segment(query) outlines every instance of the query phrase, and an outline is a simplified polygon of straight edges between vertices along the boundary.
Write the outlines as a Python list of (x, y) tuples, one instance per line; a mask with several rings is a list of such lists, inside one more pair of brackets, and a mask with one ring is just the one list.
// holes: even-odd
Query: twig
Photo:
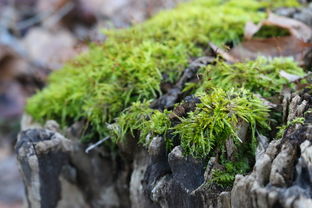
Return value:
[(86, 154), (87, 152), (87, 154), (92, 150), (99, 146), (109, 139), (110, 139), (110, 136), (108, 136), (103, 139), (94, 144), (90, 145), (85, 151)]

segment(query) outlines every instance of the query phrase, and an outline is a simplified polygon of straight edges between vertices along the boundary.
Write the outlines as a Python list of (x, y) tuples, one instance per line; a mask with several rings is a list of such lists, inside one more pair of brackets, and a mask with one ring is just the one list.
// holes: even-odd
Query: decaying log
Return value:
[(71, 148), (71, 142), (58, 133), (47, 130), (37, 129), (32, 129), (21, 132), (16, 145), (16, 150), (21, 172), (22, 172), (24, 182), (26, 189), (27, 198), (29, 207), (44, 207), (51, 208), (56, 206), (61, 196), (61, 184), (60, 177), (63, 166), (67, 164), (68, 154)]
[(311, 190), (312, 180), (312, 162), (311, 158), (312, 154), (312, 114), (308, 110), (311, 106), (311, 100), (309, 95), (293, 95), (289, 100), (288, 111), (288, 122), (297, 117), (305, 117), (305, 124), (294, 124), (287, 129), (282, 139), (278, 140), (273, 140), (266, 149), (264, 154), (261, 154), (257, 159), (252, 173), (246, 176), (238, 175), (235, 181), (234, 186), (231, 192), (231, 207), (236, 208), (265, 208), (275, 207), (294, 208), (301, 208), (312, 207), (312, 194)]
[[(312, 207), (312, 112), (308, 109), (312, 107), (311, 95), (303, 92), (294, 94), (284, 92), (283, 109), (283, 120), (289, 122), (299, 117), (305, 117), (304, 123), (294, 123), (286, 129), (282, 139), (270, 141), (263, 135), (258, 136), (259, 143), (256, 153), (256, 162), (251, 173), (245, 176), (237, 175), (232, 190), (226, 190), (211, 183), (212, 171), (218, 167), (217, 159), (212, 157), (209, 161), (198, 160), (184, 155), (180, 146), (175, 146), (169, 153), (163, 138), (159, 136), (152, 138), (148, 147), (139, 146), (134, 138), (129, 138), (123, 143), (118, 144), (118, 154), (113, 152), (105, 146), (96, 147), (88, 153), (84, 152), (87, 147), (79, 142), (84, 123), (80, 122), (75, 123), (61, 135), (56, 122), (49, 121), (43, 129), (37, 125), (33, 126), (25, 125), (27, 119), (24, 119), (23, 130), (19, 135), (16, 145), (16, 151), (21, 172), (24, 180), (29, 208), (83, 208), (87, 207), (102, 208), (192, 208), (301, 208)], [(185, 113), (194, 107), (197, 101), (195, 97), (190, 97), (184, 104), (176, 107), (174, 111), (177, 115)], [(190, 72), (185, 71), (185, 77), (180, 80), (173, 89), (179, 90), (192, 75), (203, 64), (200, 60), (199, 64), (189, 68)], [(170, 93), (160, 98), (156, 103), (156, 108), (162, 108), (177, 100), (177, 96), (171, 100)], [(242, 123), (237, 129), (238, 135), (247, 135), (247, 130)], [(226, 149), (230, 153), (230, 143)], [(170, 119), (175, 120), (174, 115)]]

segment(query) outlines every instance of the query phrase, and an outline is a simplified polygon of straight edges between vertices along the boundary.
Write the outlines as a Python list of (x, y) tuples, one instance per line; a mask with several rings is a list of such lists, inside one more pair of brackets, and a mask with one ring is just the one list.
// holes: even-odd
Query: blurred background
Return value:
[(27, 98), (45, 86), (47, 77), (52, 71), (57, 70), (68, 60), (80, 53), (88, 50), (88, 43), (93, 42), (102, 43), (106, 37), (99, 31), (104, 28), (122, 28), (137, 24), (145, 20), (161, 10), (174, 7), (177, 3), (186, 0), (0, 0), (0, 174), (0, 208), (18, 208), (23, 206), (24, 189), (19, 173), (14, 152), (14, 145), (19, 129), (20, 121), (25, 103)]

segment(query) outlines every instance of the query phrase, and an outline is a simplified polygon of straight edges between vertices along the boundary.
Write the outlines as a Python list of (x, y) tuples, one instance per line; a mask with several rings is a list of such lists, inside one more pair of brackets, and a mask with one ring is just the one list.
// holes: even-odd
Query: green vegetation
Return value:
[(187, 154), (190, 154), (195, 157), (206, 157), (214, 147), (224, 146), (226, 139), (233, 139), (240, 143), (241, 139), (237, 136), (237, 127), (239, 123), (246, 122), (249, 124), (252, 131), (252, 136), (255, 136), (256, 125), (268, 128), (267, 119), (269, 116), (267, 107), (262, 104), (261, 100), (257, 98), (247, 91), (242, 89), (236, 90), (237, 91), (231, 90), (226, 92), (221, 89), (214, 89), (210, 94), (206, 94), (200, 97), (201, 103), (197, 105), (196, 111), (189, 113), (187, 118), (181, 118), (181, 123), (174, 127), (175, 133), (180, 135), (181, 145)]
[[(221, 163), (224, 167), (224, 170), (214, 169), (212, 175), (212, 183), (215, 183), (223, 187), (231, 187), (235, 179), (235, 175), (238, 174), (244, 174), (248, 171), (250, 170), (249, 162), (250, 158), (249, 159), (246, 157), (244, 157), (238, 161), (233, 162), (233, 161), (226, 160), (222, 160)], [(251, 157), (252, 157), (252, 155), (248, 155)]]
[(273, 0), (264, 0), (262, 1), (264, 5), (268, 8), (272, 8), (285, 7), (299, 7), (300, 5), (298, 1), (296, 0), (277, 0), (271, 1)]
[[(248, 21), (258, 22), (267, 16), (262, 8), (275, 8), (281, 6), (292, 6), (297, 5), (297, 1), (293, 0), (284, 1), (232, 0), (196, 0), (183, 4), (174, 10), (162, 12), (147, 22), (128, 29), (104, 31), (108, 37), (107, 41), (100, 45), (92, 45), (89, 52), (78, 57), (50, 76), (48, 86), (43, 90), (28, 100), (26, 111), (35, 119), (42, 122), (48, 119), (57, 120), (64, 128), (74, 122), (82, 119), (86, 121), (84, 141), (93, 138), (102, 138), (110, 134), (114, 143), (121, 142), (130, 136), (139, 138), (141, 143), (148, 144), (148, 138), (157, 135), (163, 135), (169, 144), (172, 137), (178, 138), (186, 154), (190, 154), (198, 158), (206, 158), (214, 154), (212, 150), (223, 149), (226, 139), (233, 139), (236, 144), (242, 144), (237, 134), (237, 127), (240, 122), (247, 122), (252, 133), (246, 144), (250, 151), (255, 135), (256, 128), (267, 128), (268, 110), (253, 93), (267, 97), (279, 92), (283, 86), (288, 84), (287, 80), (279, 76), (280, 69), (292, 74), (302, 75), (303, 71), (291, 59), (279, 59), (267, 60), (260, 58), (254, 61), (229, 65), (219, 60), (216, 65), (202, 68), (199, 73), (200, 79), (198, 83), (188, 84), (184, 90), (190, 90), (199, 97), (201, 102), (197, 106), (195, 110), (180, 118), (177, 125), (173, 124), (168, 116), (172, 112), (168, 110), (160, 111), (149, 108), (151, 101), (163, 93), (160, 88), (162, 82), (174, 83), (179, 77), (192, 58), (202, 56), (209, 42), (222, 46), (228, 43), (236, 44), (240, 42), (243, 34), (244, 25)], [(226, 169), (214, 172), (214, 179), (216, 183), (229, 184), (233, 179), (235, 173), (244, 173), (248, 168), (248, 160), (228, 161), (224, 159), (222, 163)], [(243, 156), (240, 152), (238, 157)], [(248, 153), (248, 157), (253, 154)]]
[(297, 124), (304, 124), (305, 118), (303, 117), (298, 117), (292, 120), (287, 122), (288, 123), (277, 128), (279, 129), (279, 130), (276, 136), (278, 138), (282, 138), (286, 130), (291, 126)]
[(47, 119), (53, 119), (58, 121), (64, 126), (83, 118), (88, 120), (89, 137), (97, 136), (102, 137), (109, 133), (105, 123), (111, 123), (122, 111), (133, 103), (155, 98), (161, 93), (159, 85), (163, 81), (175, 81), (186, 66), (190, 57), (197, 57), (204, 54), (201, 45), (206, 46), (209, 41), (220, 45), (230, 41), (238, 42), (242, 36), (244, 25), (247, 21), (259, 21), (265, 17), (265, 13), (257, 11), (266, 3), (249, 0), (235, 1), (207, 0), (196, 0), (189, 3), (181, 4), (176, 10), (163, 12), (151, 20), (129, 29), (105, 31), (109, 38), (103, 45), (93, 46), (88, 53), (82, 55), (67, 65), (61, 70), (53, 73), (50, 77), (48, 86), (42, 91), (29, 100), (25, 110), (38, 121), (43, 121)]
[(263, 25), (259, 31), (254, 35), (254, 38), (267, 38), (278, 37), (287, 36), (291, 35), (289, 31), (287, 29), (283, 29), (279, 27), (267, 25)]
[(146, 140), (147, 136), (150, 135), (149, 137), (159, 135), (163, 135), (165, 136), (171, 124), (168, 115), (169, 111), (166, 110), (163, 112), (149, 108), (149, 102), (135, 102), (128, 108), (116, 119), (116, 123), (109, 125), (109, 129), (111, 130), (110, 135), (112, 135), (114, 141), (117, 142), (123, 141), (127, 136), (130, 133), (131, 136), (135, 137), (137, 132), (137, 136), (142, 144), (148, 143)]
[(214, 87), (219, 87), (228, 90), (234, 87), (236, 88), (243, 87), (255, 93), (259, 93), (261, 95), (265, 97), (269, 97), (275, 94), (280, 92), (285, 85), (288, 85), (290, 87), (289, 81), (287, 79), (280, 76), (280, 71), (282, 70), (288, 73), (293, 74), (300, 75), (300, 76), (305, 74), (303, 70), (290, 58), (276, 58), (272, 60), (268, 60), (260, 57), (257, 60), (244, 63), (237, 63), (232, 65), (221, 61), (218, 61), (216, 65), (210, 65), (205, 68), (201, 69), (200, 74), (202, 82), (198, 83), (199, 90), (206, 90), (210, 89)]

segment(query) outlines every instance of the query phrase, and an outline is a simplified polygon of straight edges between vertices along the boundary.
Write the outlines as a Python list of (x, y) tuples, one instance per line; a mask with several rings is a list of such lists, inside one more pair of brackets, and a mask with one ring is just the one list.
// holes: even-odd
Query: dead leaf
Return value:
[[(211, 48), (217, 53), (221, 55), (224, 59), (230, 62), (234, 62), (250, 60), (256, 59), (258, 56), (271, 57), (293, 57), (300, 65), (304, 65), (304, 58), (312, 48), (312, 44), (307, 42), (312, 36), (312, 29), (303, 23), (296, 20), (285, 17), (283, 17), (270, 13), (268, 19), (261, 22), (257, 25), (253, 23), (249, 22), (245, 25), (245, 41), (238, 45), (233, 48), (228, 52), (217, 47), (210, 43)], [(285, 36), (266, 38), (253, 38), (254, 36), (263, 26), (275, 26), (279, 28), (288, 30), (291, 35)]]
[(262, 26), (262, 24), (261, 23), (257, 25), (252, 22), (247, 22), (244, 29), (244, 39), (249, 40), (250, 38), (251, 40), (254, 35), (255, 34), (259, 31)]
[(248, 40), (252, 38), (263, 26), (274, 26), (279, 27), (285, 29), (289, 31), (291, 35), (305, 42), (309, 41), (311, 39), (312, 35), (312, 31), (310, 27), (299, 21), (289, 18), (276, 15), (272, 13), (270, 13), (268, 19), (265, 20), (261, 22), (257, 25), (251, 22), (248, 22), (245, 26), (245, 31), (244, 38)]
[[(310, 51), (312, 44), (304, 42), (300, 40), (293, 36), (287, 36), (283, 37), (280, 37), (264, 39), (253, 39), (243, 42), (237, 46), (230, 50), (229, 54), (227, 56), (231, 57), (229, 61), (238, 60), (243, 61), (256, 59), (258, 56), (271, 57), (293, 57), (299, 64), (303, 64), (303, 60), (308, 51)], [(225, 58), (228, 60), (227, 58), (223, 56)]]

